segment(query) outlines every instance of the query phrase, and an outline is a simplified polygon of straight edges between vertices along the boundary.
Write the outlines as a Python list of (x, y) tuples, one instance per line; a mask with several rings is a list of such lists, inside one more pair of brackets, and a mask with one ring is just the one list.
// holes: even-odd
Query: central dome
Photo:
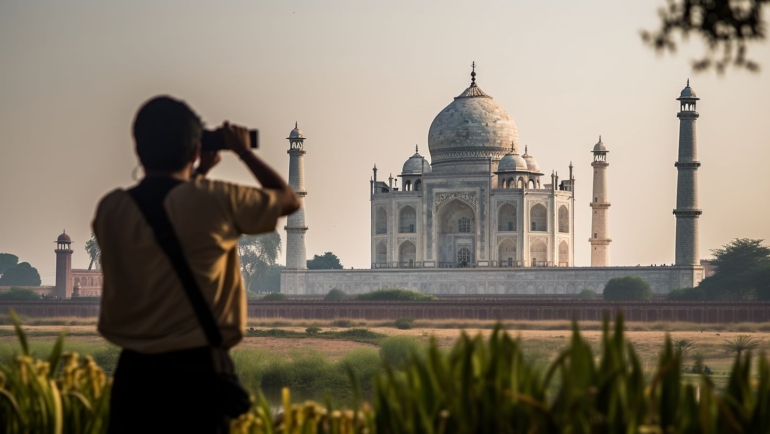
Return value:
[(429, 150), (431, 155), (431, 164), (436, 171), (451, 170), (455, 168), (462, 170), (487, 169), (489, 157), (496, 163), (513, 148), (514, 152), (518, 151), (518, 134), (516, 126), (509, 114), (488, 95), (475, 84), (475, 71), (471, 85), (451, 103), (438, 114), (431, 124), (428, 137)]

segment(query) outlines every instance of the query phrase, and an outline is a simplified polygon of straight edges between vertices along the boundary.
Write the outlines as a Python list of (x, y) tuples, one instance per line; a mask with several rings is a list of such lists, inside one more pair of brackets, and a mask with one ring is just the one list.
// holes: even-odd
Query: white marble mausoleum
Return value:
[[(421, 154), (418, 145), (395, 177), (382, 178), (375, 164), (370, 182), (371, 224), (371, 270), (307, 270), (301, 265), (288, 266), (281, 276), (281, 291), (290, 295), (323, 295), (335, 287), (352, 294), (388, 287), (401, 287), (434, 294), (576, 294), (585, 289), (601, 292), (609, 278), (635, 274), (649, 281), (654, 292), (664, 294), (676, 288), (695, 286), (704, 276), (698, 261), (697, 219), (701, 212), (697, 207), (697, 167), (695, 134), (696, 96), (688, 84), (680, 96), (679, 180), (677, 210), (677, 264), (669, 267), (612, 267), (610, 259), (608, 148), (601, 139), (591, 148), (593, 180), (591, 203), (575, 207), (573, 164), (565, 160), (563, 170), (541, 168), (534, 156), (536, 149), (521, 146), (516, 125), (507, 111), (476, 84), (475, 63), (470, 85), (437, 114), (428, 131), (428, 155)], [(591, 267), (574, 267), (574, 216), (576, 212), (591, 212)], [(290, 251), (292, 244), (287, 244), (287, 257), (299, 256)], [(292, 174), (303, 166), (294, 164)]]

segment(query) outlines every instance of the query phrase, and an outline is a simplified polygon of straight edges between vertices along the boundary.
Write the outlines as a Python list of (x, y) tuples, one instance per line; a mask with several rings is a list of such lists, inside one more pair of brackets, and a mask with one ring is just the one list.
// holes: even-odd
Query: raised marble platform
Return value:
[(322, 295), (337, 287), (349, 294), (358, 294), (384, 288), (404, 288), (428, 294), (503, 294), (526, 295), (578, 294), (586, 288), (601, 294), (610, 278), (632, 275), (640, 277), (647, 281), (655, 294), (666, 294), (674, 289), (696, 286), (703, 278), (703, 268), (699, 266), (662, 266), (649, 267), (633, 266), (629, 267), (509, 268), (439, 269), (414, 269), (308, 270), (284, 270), (281, 275), (281, 292), (290, 295)]

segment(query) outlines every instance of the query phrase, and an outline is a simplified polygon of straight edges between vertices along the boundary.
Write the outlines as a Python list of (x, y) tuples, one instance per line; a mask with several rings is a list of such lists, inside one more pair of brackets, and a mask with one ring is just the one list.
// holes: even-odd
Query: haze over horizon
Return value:
[[(748, 54), (764, 68), (758, 75), (730, 68), (725, 75), (692, 72), (690, 60), (703, 54), (703, 45), (692, 37), (673, 55), (658, 56), (641, 42), (639, 30), (657, 28), (657, 9), (666, 3), (662, 0), (638, 2), (478, 2), (445, 1), (368, 3), (348, 1), (229, 2), (215, 5), (200, 1), (103, 3), (75, 0), (66, 2), (4, 2), (0, 4), (0, 149), (0, 201), (4, 206), (0, 235), (0, 252), (13, 253), (39, 270), (44, 284), (54, 284), (54, 241), (64, 227), (74, 240), (73, 268), (87, 268), (89, 261), (84, 249), (96, 203), (111, 189), (130, 186), (136, 162), (130, 128), (137, 107), (156, 94), (168, 94), (186, 100), (211, 127), (226, 119), (260, 130), (260, 155), (286, 176), (288, 172), (287, 137), (296, 120), (306, 136), (305, 174), (308, 258), (327, 251), (337, 254), (346, 268), (370, 267), (370, 219), (369, 182), (375, 162), (381, 179), (397, 175), (417, 144), (429, 159), (427, 136), (432, 119), (470, 84), (470, 62), (476, 61), (477, 84), (508, 111), (518, 126), (521, 144), (526, 144), (546, 174), (556, 169), (564, 179), (572, 161), (576, 176), (575, 264), (589, 265), (591, 150), (600, 134), (609, 152), (611, 263), (615, 265), (673, 264), (678, 133), (678, 96), (688, 77), (699, 98), (698, 136), (701, 258), (735, 238), (770, 239), (770, 204), (759, 199), (770, 151), (761, 126), (770, 118), (770, 43), (752, 46)], [(229, 154), (210, 176), (245, 183), (254, 183), (245, 168)], [(277, 226), (284, 242), (283, 221)]]

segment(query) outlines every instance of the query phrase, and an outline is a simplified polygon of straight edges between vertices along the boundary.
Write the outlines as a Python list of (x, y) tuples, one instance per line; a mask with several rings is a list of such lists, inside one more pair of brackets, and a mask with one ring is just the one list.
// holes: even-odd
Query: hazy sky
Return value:
[[(766, 127), (770, 116), (770, 43), (751, 48), (750, 55), (764, 66), (764, 73), (692, 74), (689, 61), (702, 52), (695, 37), (674, 56), (657, 56), (640, 42), (639, 30), (656, 27), (656, 11), (664, 1), (400, 1), (87, 2), (0, 1), (0, 252), (12, 252), (39, 269), (44, 283), (54, 283), (54, 241), (64, 227), (74, 240), (73, 266), (88, 267), (84, 246), (96, 203), (108, 190), (132, 185), (131, 170), (137, 165), (129, 128), (138, 105), (158, 93), (185, 99), (212, 127), (227, 119), (261, 130), (260, 155), (286, 175), (288, 170), (287, 137), (296, 120), (306, 135), (307, 255), (335, 252), (346, 267), (367, 268), (370, 262), (369, 178), (375, 162), (381, 178), (397, 174), (417, 143), (427, 153), (427, 133), (433, 118), (469, 84), (470, 62), (477, 61), (477, 83), (512, 115), (522, 139), (548, 175), (553, 168), (564, 178), (571, 160), (577, 177), (576, 266), (589, 265), (591, 150), (600, 133), (609, 149), (611, 260), (614, 266), (674, 262), (674, 215), (678, 134), (677, 97), (688, 77), (700, 98), (698, 127), (701, 218), (701, 257), (735, 237), (770, 238), (769, 203), (762, 197), (770, 156)], [(245, 183), (252, 182), (247, 170), (229, 154), (212, 176)]]

